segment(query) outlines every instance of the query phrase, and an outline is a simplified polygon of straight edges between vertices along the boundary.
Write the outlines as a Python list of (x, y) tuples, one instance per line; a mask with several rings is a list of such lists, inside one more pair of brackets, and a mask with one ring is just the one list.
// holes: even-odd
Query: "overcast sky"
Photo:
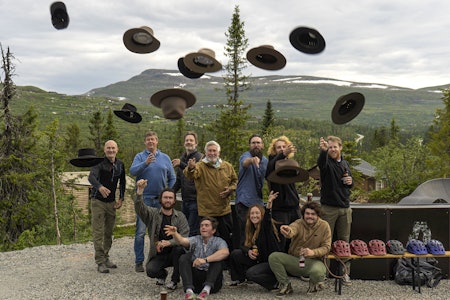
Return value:
[[(246, 70), (246, 75), (308, 75), (354, 81), (387, 84), (413, 88), (450, 84), (450, 0), (317, 0), (311, 1), (289, 0), (71, 0), (65, 1), (70, 18), (69, 28), (59, 31), (52, 27), (49, 7), (53, 1), (33, 0), (0, 0), (0, 42), (4, 50), (9, 47), (15, 57), (16, 75), (12, 78), (17, 85), (33, 85), (48, 91), (71, 94), (81, 94), (93, 89), (128, 79), (148, 69), (164, 69), (177, 70), (177, 59), (201, 48), (210, 48), (214, 50), (219, 61), (226, 63), (224, 53), (225, 33), (230, 25), (235, 4), (239, 5), (241, 20), (245, 22), (244, 28), (249, 42), (249, 49), (262, 45), (272, 45), (286, 57), (287, 63), (284, 69), (277, 71), (266, 71), (250, 65)], [(162, 44), (158, 51), (148, 54), (136, 54), (127, 50), (122, 41), (125, 30), (148, 25)], [(289, 35), (292, 30), (301, 26), (311, 27), (319, 31), (325, 38), (327, 48), (319, 55), (309, 55), (298, 51), (289, 43)], [(211, 75), (222, 76), (221, 71)]]

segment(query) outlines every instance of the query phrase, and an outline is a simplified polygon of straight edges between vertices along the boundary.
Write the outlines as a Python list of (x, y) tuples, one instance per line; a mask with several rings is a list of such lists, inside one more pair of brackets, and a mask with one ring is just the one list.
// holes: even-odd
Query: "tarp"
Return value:
[(413, 193), (408, 196), (404, 197), (397, 205), (412, 204), (423, 204), (446, 203), (450, 203), (450, 178), (440, 178), (427, 181), (418, 186)]

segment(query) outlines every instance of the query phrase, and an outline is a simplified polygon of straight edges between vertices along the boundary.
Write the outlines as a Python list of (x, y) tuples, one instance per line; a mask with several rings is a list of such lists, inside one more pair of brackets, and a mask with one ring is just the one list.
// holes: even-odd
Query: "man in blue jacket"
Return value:
[[(166, 154), (162, 152), (157, 148), (158, 142), (158, 137), (155, 131), (149, 131), (145, 133), (144, 144), (147, 148), (136, 155), (130, 168), (130, 174), (136, 177), (136, 182), (141, 179), (147, 180), (149, 184), (145, 188), (143, 192), (143, 200), (146, 205), (151, 207), (160, 208), (159, 196), (162, 190), (167, 187), (172, 188), (176, 180), (175, 174), (170, 157)], [(144, 240), (146, 228), (146, 224), (137, 215), (135, 238), (134, 244), (135, 260), (135, 268), (136, 272), (144, 272), (143, 261), (144, 263)]]

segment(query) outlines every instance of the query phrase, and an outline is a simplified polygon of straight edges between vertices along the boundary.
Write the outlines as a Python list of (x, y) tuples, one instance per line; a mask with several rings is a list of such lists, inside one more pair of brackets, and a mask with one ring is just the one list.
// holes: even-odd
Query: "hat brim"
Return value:
[(267, 180), (275, 183), (282, 184), (288, 184), (298, 182), (302, 182), (307, 181), (309, 177), (309, 172), (299, 167), (287, 166), (283, 166), (273, 171), (268, 175)]
[(331, 116), (333, 123), (338, 124), (344, 124), (350, 121), (356, 117), (362, 110), (364, 106), (365, 102), (364, 95), (360, 93), (355, 92), (345, 95), (338, 98), (331, 112)]
[(196, 79), (199, 78), (205, 74), (203, 73), (198, 73), (194, 72), (187, 68), (185, 64), (184, 65), (184, 61), (183, 57), (182, 57), (178, 59), (178, 68), (182, 75), (183, 75), (188, 78), (192, 79)]
[(73, 166), (80, 167), (92, 167), (102, 162), (105, 159), (102, 157), (88, 157), (84, 158), (80, 157), (79, 158), (75, 158), (70, 160), (70, 162)]
[[(220, 71), (222, 68), (222, 64), (213, 57), (204, 53), (196, 52), (192, 53), (190, 53), (186, 55), (183, 59), (183, 61), (186, 67), (193, 72), (200, 73), (210, 73)], [(202, 56), (206, 57), (212, 61), (212, 64), (206, 65), (200, 64), (195, 61), (198, 56)]]
[(309, 54), (317, 54), (321, 52), (325, 49), (326, 44), (324, 39), (322, 35), (316, 30), (311, 28), (305, 27), (298, 27), (292, 31), (289, 38), (290, 42), (294, 48), (302, 52)]
[[(160, 48), (160, 41), (154, 37), (154, 36), (144, 29), (142, 28), (133, 28), (126, 31), (123, 36), (123, 42), (125, 46), (128, 50), (132, 52), (141, 54), (154, 52), (155, 51)], [(152, 38), (152, 42), (149, 44), (144, 44), (136, 43), (133, 38), (134, 34), (139, 33), (141, 33), (140, 32), (148, 34), (150, 34)]]
[(271, 70), (279, 70), (283, 68), (286, 64), (286, 59), (281, 53), (274, 49), (266, 47), (257, 47), (249, 50), (246, 55), (248, 61), (255, 66), (262, 69)]
[(196, 101), (196, 99), (194, 95), (188, 91), (183, 89), (171, 88), (173, 89), (167, 89), (159, 91), (152, 95), (150, 99), (151, 104), (155, 106), (160, 108), (161, 107), (161, 103), (165, 98), (172, 97), (178, 97), (184, 99), (186, 102), (186, 108), (190, 107), (194, 105)]
[(114, 114), (118, 117), (128, 122), (133, 123), (138, 123), (142, 121), (142, 117), (139, 113), (135, 112), (120, 110), (114, 110)]

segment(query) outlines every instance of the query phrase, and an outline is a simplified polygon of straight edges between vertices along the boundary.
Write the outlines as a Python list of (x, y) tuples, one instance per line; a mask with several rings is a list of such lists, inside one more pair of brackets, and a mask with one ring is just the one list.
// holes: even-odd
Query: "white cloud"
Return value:
[[(225, 64), (224, 47), (226, 40), (225, 33), (230, 25), (234, 6), (239, 5), (241, 18), (249, 43), (249, 49), (261, 45), (272, 45), (286, 56), (287, 66), (279, 71), (265, 71), (250, 65), (246, 72), (255, 76), (271, 75), (312, 76), (332, 78), (344, 81), (365, 82), (414, 88), (446, 84), (450, 82), (448, 78), (450, 40), (448, 36), (450, 2), (444, 0), (412, 1), (370, 0), (365, 1), (343, 0), (320, 0), (307, 2), (294, 0), (284, 0), (278, 3), (271, 0), (166, 0), (162, 1), (132, 0), (125, 1), (113, 0), (65, 0), (70, 18), (69, 28), (57, 31), (51, 24), (49, 7), (51, 2), (45, 3), (33, 0), (0, 1), (0, 42), (5, 50), (8, 46), (15, 57), (16, 71), (15, 82), (19, 85), (34, 85), (44, 89), (71, 94), (80, 94), (92, 89), (128, 79), (147, 69), (158, 69), (177, 70), (177, 59), (187, 54), (206, 47), (214, 50), (219, 61)], [(146, 25), (152, 28), (156, 37), (162, 42), (157, 52), (143, 55), (130, 52), (123, 46), (122, 35), (127, 29)], [(296, 50), (289, 42), (289, 34), (295, 27), (306, 26), (317, 29), (324, 37), (327, 44), (324, 52), (317, 55), (307, 55)]]

